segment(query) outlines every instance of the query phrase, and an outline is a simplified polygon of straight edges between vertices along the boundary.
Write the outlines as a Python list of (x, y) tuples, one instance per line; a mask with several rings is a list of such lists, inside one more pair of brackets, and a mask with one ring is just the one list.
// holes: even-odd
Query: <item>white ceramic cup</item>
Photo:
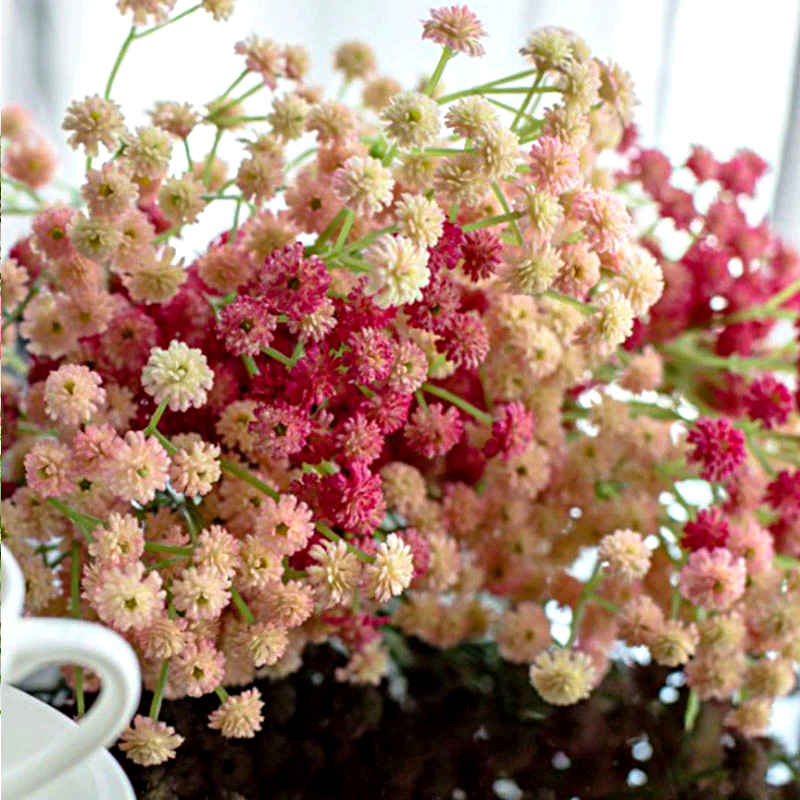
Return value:
[[(19, 566), (7, 548), (2, 546), (2, 584), (0, 588), (0, 611), (2, 615), (2, 680), (12, 683), (22, 679), (38, 668), (55, 664), (75, 664), (91, 669), (101, 679), (101, 692), (90, 710), (74, 730), (52, 741), (42, 741), (40, 751), (18, 762), (2, 765), (2, 797), (6, 800), (21, 800), (81, 761), (98, 749), (113, 743), (128, 724), (138, 704), (140, 693), (140, 672), (134, 651), (122, 637), (98, 624), (74, 619), (22, 617), (26, 583)], [(6, 735), (14, 733), (7, 728), (11, 720), (6, 719)], [(25, 719), (15, 723), (25, 725)]]

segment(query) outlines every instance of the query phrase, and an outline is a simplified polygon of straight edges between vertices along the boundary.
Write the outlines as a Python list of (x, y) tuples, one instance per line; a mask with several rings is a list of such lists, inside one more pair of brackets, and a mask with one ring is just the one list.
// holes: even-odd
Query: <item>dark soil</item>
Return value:
[[(704, 707), (691, 734), (683, 732), (686, 690), (670, 705), (657, 700), (669, 672), (654, 667), (613, 670), (590, 700), (565, 710), (544, 706), (528, 683), (526, 670), (500, 663), (492, 649), (468, 646), (441, 653), (415, 643), (405, 654), (406, 699), (394, 700), (386, 681), (378, 688), (341, 685), (330, 677), (343, 658), (328, 647), (309, 649), (303, 669), (283, 681), (258, 683), (265, 702), (264, 729), (252, 740), (227, 740), (205, 727), (207, 714), (218, 704), (216, 696), (164, 704), (161, 717), (187, 738), (173, 761), (156, 768), (139, 768), (114, 749), (142, 800), (208, 799), (213, 800), (332, 800), (340, 798), (408, 800), (486, 800), (503, 797), (542, 800), (609, 798), (655, 798), (661, 800), (800, 798), (797, 763), (791, 764), (796, 780), (779, 788), (765, 784), (766, 767), (783, 757), (769, 740), (746, 741), (728, 736), (720, 727), (724, 708)], [(504, 794), (500, 779), (513, 779), (512, 794)]]

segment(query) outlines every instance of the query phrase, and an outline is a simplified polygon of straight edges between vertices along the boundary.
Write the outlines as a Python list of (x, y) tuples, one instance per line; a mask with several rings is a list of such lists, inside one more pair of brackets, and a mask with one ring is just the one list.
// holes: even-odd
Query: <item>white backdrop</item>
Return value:
[[(563, 25), (581, 34), (599, 57), (612, 57), (632, 73), (642, 102), (637, 115), (646, 142), (661, 146), (675, 160), (683, 159), (691, 143), (703, 141), (723, 158), (742, 145), (755, 149), (774, 167), (764, 184), (759, 210), (774, 209), (779, 170), (785, 171), (777, 217), (787, 236), (800, 225), (800, 189), (796, 156), (781, 166), (781, 154), (800, 139), (800, 119), (788, 130), (800, 15), (800, 0), (762, 0), (758, 4), (715, 0), (475, 0), (470, 4), (488, 29), (487, 55), (481, 59), (459, 58), (448, 66), (444, 83), (451, 88), (470, 85), (489, 72), (494, 76), (515, 70), (521, 62), (517, 51), (529, 29), (546, 24)], [(302, 42), (314, 53), (312, 80), (335, 92), (339, 79), (331, 71), (331, 50), (344, 39), (361, 38), (372, 44), (378, 55), (380, 70), (408, 85), (433, 67), (439, 52), (434, 44), (420, 41), (420, 20), (426, 16), (432, 0), (401, 0), (393, 3), (370, 0), (237, 0), (235, 13), (228, 22), (215, 23), (208, 14), (199, 12), (151, 37), (134, 43), (118, 78), (114, 98), (124, 98), (123, 109), (130, 124), (144, 121), (143, 111), (156, 99), (177, 99), (200, 104), (224, 88), (241, 69), (241, 59), (233, 54), (233, 43), (253, 31), (281, 42)], [(47, 131), (55, 138), (68, 101), (101, 89), (130, 22), (116, 11), (114, 0), (3, 0), (3, 101), (30, 105)], [(79, 179), (81, 159), (64, 150), (66, 178)], [(250, 114), (264, 113), (265, 95), (249, 104)], [(192, 0), (178, 0), (176, 11), (189, 7)]]

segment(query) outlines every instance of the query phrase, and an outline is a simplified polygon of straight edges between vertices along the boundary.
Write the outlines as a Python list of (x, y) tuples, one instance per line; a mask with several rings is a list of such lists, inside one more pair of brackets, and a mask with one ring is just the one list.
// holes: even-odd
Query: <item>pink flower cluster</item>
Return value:
[[(435, 9), (423, 25), (423, 39), (443, 46), (439, 66), (419, 92), (373, 76), (377, 61), (369, 45), (348, 41), (335, 55), (346, 84), (364, 81), (364, 113), (306, 83), (308, 53), (253, 35), (236, 45), (246, 72), (201, 112), (187, 104), (159, 101), (150, 112), (151, 124), (129, 132), (117, 103), (94, 95), (71, 104), (64, 124), (71, 145), (102, 161), (70, 202), (42, 201), (36, 169), (4, 164), (4, 174), (30, 190), (31, 234), (14, 243), (2, 265), (5, 347), (13, 356), (3, 377), (4, 531), (28, 578), (28, 609), (41, 614), (81, 613), (125, 635), (140, 657), (145, 687), (157, 700), (218, 694), (208, 725), (226, 737), (253, 737), (261, 727), (263, 703), (252, 681), (298, 670), (306, 643), (334, 640), (349, 653), (335, 679), (376, 685), (390, 670), (385, 626), (440, 647), (495, 640), (505, 660), (527, 664), (536, 690), (551, 704), (578, 703), (602, 680), (615, 641), (647, 645), (660, 665), (683, 666), (702, 697), (729, 698), (749, 681), (770, 698), (768, 679), (732, 671), (744, 658), (798, 660), (800, 643), (797, 435), (796, 401), (778, 373), (796, 357), (790, 346), (770, 357), (765, 346), (776, 315), (796, 315), (798, 258), (763, 225), (751, 227), (739, 206), (765, 167), (747, 151), (722, 164), (698, 147), (685, 166), (701, 181), (718, 182), (718, 198), (701, 214), (692, 195), (669, 184), (674, 170), (663, 154), (636, 148), (630, 122), (635, 98), (627, 72), (592, 57), (584, 41), (558, 27), (532, 31), (521, 50), (530, 71), (435, 100), (442, 69), (454, 54), (483, 55), (484, 26), (466, 6)], [(138, 764), (158, 764), (171, 757), (183, 738), (156, 718), (137, 716), (120, 745)], [(662, 219), (693, 236), (680, 260), (666, 260), (652, 232), (640, 239), (629, 204), (631, 187), (642, 187)], [(181, 237), (208, 204), (233, 200), (230, 224), (184, 264)], [(683, 527), (661, 500), (697, 474), (710, 483), (714, 508), (691, 512)], [(554, 640), (545, 607), (553, 600), (573, 610), (569, 641)], [(166, 19), (172, 4), (123, 0), (137, 21)], [(231, 178), (217, 153), (238, 132), (247, 154)], [(523, 81), (514, 113), (492, 103), (491, 86)], [(600, 157), (614, 146), (630, 161), (616, 188)], [(599, 553), (594, 576), (582, 584), (568, 571), (583, 552)], [(5, 109), (2, 125), (22, 137), (32, 124), (18, 109)], [(213, 128), (215, 144), (206, 154), (188, 141), (197, 125)], [(269, 89), (270, 114), (248, 117), (245, 100)], [(233, 3), (208, 0), (195, 7), (224, 20)], [(691, 426), (682, 410), (691, 403), (703, 413)], [(181, 149), (186, 171), (169, 173)], [(301, 136), (315, 146), (294, 156)]]

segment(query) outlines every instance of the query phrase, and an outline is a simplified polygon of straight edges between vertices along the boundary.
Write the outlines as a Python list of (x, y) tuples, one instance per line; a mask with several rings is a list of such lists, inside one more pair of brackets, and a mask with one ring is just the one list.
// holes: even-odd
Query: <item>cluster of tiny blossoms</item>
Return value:
[[(601, 681), (617, 642), (647, 646), (658, 664), (684, 667), (698, 697), (735, 700), (729, 723), (749, 734), (763, 730), (772, 698), (791, 690), (800, 649), (800, 485), (795, 398), (773, 373), (794, 358), (791, 344), (771, 359), (763, 354), (775, 319), (792, 316), (798, 257), (738, 209), (764, 165), (747, 152), (722, 165), (697, 148), (688, 168), (721, 187), (716, 210), (696, 211), (691, 195), (669, 186), (670, 163), (634, 146), (632, 81), (616, 63), (593, 58), (583, 40), (559, 27), (535, 30), (521, 46), (522, 71), (445, 95), (439, 82), (449, 60), (483, 56), (484, 26), (467, 7), (436, 8), (423, 23), (422, 39), (441, 46), (438, 64), (414, 91), (379, 73), (372, 48), (355, 40), (338, 47), (333, 63), (354, 103), (328, 99), (308, 79), (311, 59), (305, 49), (253, 35), (234, 45), (244, 71), (202, 110), (176, 101), (155, 100), (148, 125), (130, 131), (113, 96), (114, 77), (135, 41), (200, 9), (221, 21), (233, 12), (233, 0), (209, 0), (172, 16), (174, 0), (119, 0), (136, 24), (125, 41), (104, 92), (71, 103), (63, 120), (69, 143), (87, 156), (85, 183), (67, 202), (46, 202), (39, 191), (52, 174), (50, 151), (19, 108), (3, 110), (4, 183), (33, 223), (3, 261), (3, 533), (27, 577), (29, 612), (99, 620), (124, 636), (137, 651), (152, 705), (123, 735), (121, 747), (137, 764), (154, 765), (173, 757), (183, 737), (158, 718), (163, 699), (219, 695), (208, 726), (227, 737), (255, 736), (266, 712), (253, 680), (282, 677), (301, 667), (305, 645), (330, 641), (348, 657), (334, 679), (375, 685), (393, 668), (386, 629), (448, 648), (469, 640), (493, 643), (506, 660), (529, 665), (532, 684), (547, 702), (578, 703)], [(669, 260), (655, 242), (653, 225), (641, 236), (627, 205), (640, 183), (662, 219), (692, 232), (692, 244), (678, 261)], [(189, 265), (175, 255), (182, 234), (211, 203), (231, 203), (232, 220)], [(698, 511), (675, 490), (676, 480), (699, 475), (710, 483), (716, 506)], [(569, 633), (558, 637), (545, 610), (551, 600), (573, 611)], [(246, 156), (233, 170), (216, 155), (234, 135), (245, 140)], [(94, 677), (70, 669), (80, 713)], [(596, 569), (584, 582), (571, 569), (585, 551), (595, 553)], [(265, 114), (249, 116), (243, 103), (266, 90)], [(195, 142), (204, 127), (214, 135), (212, 148), (200, 158)], [(622, 174), (606, 166), (615, 148), (631, 162)], [(704, 413), (694, 425), (686, 408)]]

